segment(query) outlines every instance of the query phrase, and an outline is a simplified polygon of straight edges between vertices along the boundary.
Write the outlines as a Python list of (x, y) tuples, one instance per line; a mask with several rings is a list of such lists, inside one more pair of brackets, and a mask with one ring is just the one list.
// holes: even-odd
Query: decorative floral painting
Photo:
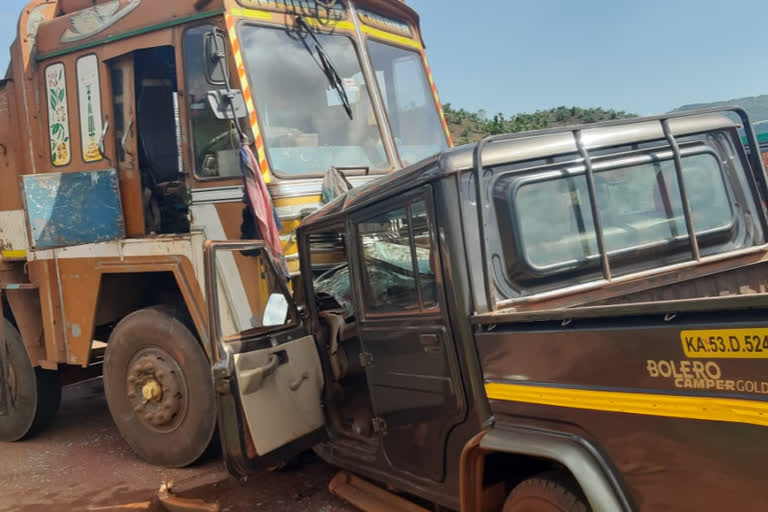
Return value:
[(101, 161), (102, 157), (99, 148), (103, 127), (102, 116), (101, 95), (99, 79), (99, 63), (96, 55), (87, 55), (77, 60), (78, 100), (83, 160), (87, 162)]
[(48, 67), (45, 73), (48, 103), (48, 113), (51, 159), (55, 166), (61, 166), (69, 164), (71, 160), (71, 147), (65, 71), (64, 64), (58, 63)]

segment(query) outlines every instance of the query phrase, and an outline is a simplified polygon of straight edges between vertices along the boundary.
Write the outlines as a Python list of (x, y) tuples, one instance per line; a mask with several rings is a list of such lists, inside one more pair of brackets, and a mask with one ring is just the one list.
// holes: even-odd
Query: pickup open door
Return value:
[[(307, 333), (282, 273), (278, 270), (262, 242), (207, 242), (205, 248), (206, 289), (209, 312), (209, 334), (214, 383), (217, 393), (219, 432), (228, 469), (234, 476), (244, 476), (270, 466), (274, 466), (325, 439), (324, 417), (321, 403), (324, 377), (314, 337)], [(243, 307), (248, 307), (252, 315), (244, 321)], [(233, 286), (241, 288), (232, 293)]]

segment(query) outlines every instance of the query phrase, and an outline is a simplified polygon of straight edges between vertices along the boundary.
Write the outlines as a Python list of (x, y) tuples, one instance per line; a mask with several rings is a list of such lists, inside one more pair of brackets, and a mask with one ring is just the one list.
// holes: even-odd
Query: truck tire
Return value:
[(183, 467), (194, 463), (205, 454), (212, 441), (216, 425), (216, 404), (209, 360), (196, 337), (182, 320), (163, 307), (153, 307), (134, 312), (119, 322), (109, 338), (104, 361), (104, 384), (107, 401), (112, 417), (124, 439), (137, 455), (152, 464), (170, 467)]
[(512, 490), (503, 507), (503, 512), (589, 512), (590, 508), (577, 489), (563, 483), (563, 479), (554, 473), (547, 473), (523, 481)]
[(9, 415), (0, 417), (0, 441), (20, 441), (39, 432), (49, 425), (57, 413), (61, 399), (61, 384), (59, 372), (33, 368), (19, 331), (5, 318), (0, 326), (5, 331), (7, 351), (7, 365), (5, 369), (9, 394)]

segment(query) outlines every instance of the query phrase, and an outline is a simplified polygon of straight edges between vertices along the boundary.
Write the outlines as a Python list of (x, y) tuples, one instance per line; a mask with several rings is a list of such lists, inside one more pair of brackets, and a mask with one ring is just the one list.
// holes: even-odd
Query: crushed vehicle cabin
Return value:
[[(451, 141), (427, 63), (417, 14), (400, 0), (296, 0), (31, 0), (22, 13), (8, 71), (0, 86), (0, 294), (3, 318), (0, 332), (8, 351), (0, 381), (0, 441), (20, 440), (49, 424), (58, 407), (61, 385), (103, 374), (107, 401), (119, 431), (137, 454), (156, 465), (183, 466), (198, 460), (213, 439), (216, 424), (203, 271), (203, 241), (267, 238), (283, 272), (296, 280), (299, 270), (295, 231), (302, 218), (322, 205), (323, 179), (330, 167), (340, 171), (355, 186), (449, 148)], [(259, 258), (238, 255), (220, 263), (223, 324), (232, 333), (259, 326), (269, 297)]]
[[(272, 263), (273, 306), (264, 327), (231, 335), (219, 330), (217, 260), (242, 251), (270, 260), (261, 242), (207, 242), (206, 257), (213, 361), (223, 445), (230, 472), (241, 477), (311, 445), (327, 461), (343, 469), (330, 488), (363, 510), (420, 510), (403, 499), (409, 495), (460, 511), (586, 511), (764, 509), (760, 467), (766, 456), (766, 338), (768, 231), (766, 178), (756, 138), (742, 109), (725, 108), (494, 137), (473, 146), (456, 148), (348, 192), (304, 220), (297, 233), (304, 288), (295, 301)], [(748, 147), (742, 145), (739, 127), (746, 127)]]

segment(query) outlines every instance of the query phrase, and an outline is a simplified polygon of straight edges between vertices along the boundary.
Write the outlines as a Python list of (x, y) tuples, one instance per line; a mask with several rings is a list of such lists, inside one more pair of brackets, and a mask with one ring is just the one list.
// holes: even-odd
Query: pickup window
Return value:
[[(612, 253), (653, 244), (665, 244), (681, 238), (688, 239), (681, 197), (673, 161), (663, 160), (596, 172), (595, 177), (597, 199), (607, 250)], [(588, 194), (586, 178), (583, 174), (575, 175), (566, 172), (541, 176), (520, 186), (516, 191), (515, 204), (521, 218), (526, 219), (520, 226), (525, 257), (530, 266), (539, 271), (598, 255), (597, 242)], [(697, 234), (701, 235), (729, 228), (733, 222), (733, 213), (720, 166), (715, 156), (710, 153), (687, 156), (683, 160), (683, 170)]]
[[(575, 284), (601, 278), (600, 254), (584, 166), (578, 163), (547, 167), (524, 174), (512, 172), (501, 176), (495, 188), (497, 203), (505, 211), (500, 222), (515, 234), (502, 239), (509, 277), (520, 287), (533, 291), (562, 287), (565, 281)], [(692, 259), (681, 193), (671, 151), (660, 148), (654, 151), (632, 152), (601, 159), (594, 164), (595, 195), (605, 244), (613, 275), (624, 275)], [(755, 245), (748, 224), (755, 203), (746, 191), (743, 174), (737, 159), (721, 157), (720, 152), (727, 149), (719, 144), (688, 143), (682, 152), (682, 172), (695, 230), (702, 257)]]
[(357, 227), (363, 267), (363, 284), (366, 309), (369, 314), (384, 314), (416, 312), (437, 308), (437, 295), (433, 259), (434, 246), (429, 217), (424, 200), (418, 200), (364, 220)]

